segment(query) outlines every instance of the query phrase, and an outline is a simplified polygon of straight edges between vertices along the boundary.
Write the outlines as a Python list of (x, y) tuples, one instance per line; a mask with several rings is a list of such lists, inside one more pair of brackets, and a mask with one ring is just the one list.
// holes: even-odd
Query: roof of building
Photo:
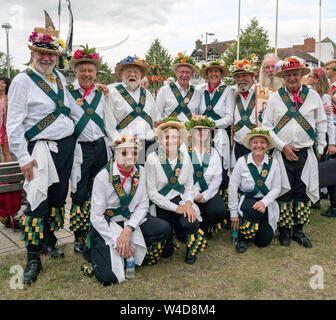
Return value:
[(302, 51), (294, 48), (278, 48), (277, 51), (279, 58), (283, 59), (286, 57), (292, 56), (296, 56), (300, 58), (304, 59), (308, 62), (313, 62), (317, 64), (318, 64), (318, 59), (314, 57), (308, 53)]
[[(213, 49), (219, 57), (222, 56), (222, 55), (231, 44), (231, 43), (235, 41), (236, 40), (228, 40), (230, 41), (216, 42), (210, 43), (206, 46), (208, 46), (208, 51), (211, 49)], [(198, 53), (200, 59), (205, 59), (205, 56), (206, 44), (202, 44), (200, 50), (203, 50), (200, 52), (200, 56)], [(190, 56), (194, 56), (197, 54), (197, 50), (195, 48)]]

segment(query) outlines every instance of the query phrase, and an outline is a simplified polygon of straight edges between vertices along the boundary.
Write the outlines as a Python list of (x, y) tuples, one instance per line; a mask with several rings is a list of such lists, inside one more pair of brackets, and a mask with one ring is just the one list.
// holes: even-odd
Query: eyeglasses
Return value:
[(122, 156), (125, 157), (128, 155), (135, 156), (139, 155), (138, 154), (138, 152), (133, 150), (122, 150), (121, 153)]

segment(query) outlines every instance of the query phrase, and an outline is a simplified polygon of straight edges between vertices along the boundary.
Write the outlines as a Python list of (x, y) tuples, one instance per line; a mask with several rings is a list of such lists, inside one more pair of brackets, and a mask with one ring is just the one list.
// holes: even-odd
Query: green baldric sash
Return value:
[[(79, 137), (79, 136), (84, 129), (88, 122), (91, 120), (97, 124), (97, 125), (106, 136), (106, 134), (104, 128), (104, 122), (102, 118), (95, 112), (98, 105), (102, 96), (102, 94), (100, 91), (96, 90), (95, 95), (91, 103), (89, 104), (84, 98), (83, 103), (84, 103), (82, 107), (84, 111), (83, 115), (77, 123), (75, 127), (74, 133), (76, 138)], [(79, 91), (74, 89), (74, 86), (71, 84), (67, 86), (67, 88), (76, 102), (77, 99), (81, 99), (82, 96)]]
[[(265, 161), (260, 175), (257, 168), (253, 163), (248, 163), (247, 165), (255, 183), (255, 187), (254, 188), (251, 192), (240, 192), (250, 197), (253, 197), (260, 192), (265, 196), (269, 191), (269, 190), (266, 185), (265, 182), (270, 171), (270, 170), (272, 163), (272, 157), (268, 155), (268, 165)], [(248, 154), (244, 156), (246, 163), (247, 163), (248, 158)]]
[(306, 119), (302, 115), (299, 110), (302, 105), (307, 97), (309, 91), (308, 87), (304, 86), (303, 85), (302, 90), (298, 96), (303, 102), (302, 104), (298, 102), (298, 110), (296, 107), (295, 103), (291, 100), (286, 91), (284, 87), (279, 90), (279, 94), (288, 109), (288, 110), (284, 116), (280, 120), (274, 129), (274, 133), (277, 134), (291, 119), (295, 119), (299, 124), (306, 132), (312, 140), (316, 141), (316, 134), (314, 130)]
[(233, 131), (235, 132), (246, 126), (251, 130), (252, 130), (257, 127), (256, 126), (256, 125), (251, 123), (250, 118), (250, 117), (255, 106), (255, 93), (253, 93), (253, 95), (246, 110), (244, 109), (243, 105), (240, 94), (237, 99), (237, 105), (241, 120), (237, 122), (238, 123), (234, 125)]
[(204, 95), (205, 97), (206, 109), (203, 114), (210, 118), (214, 120), (217, 120), (221, 118), (214, 110), (214, 108), (218, 101), (221, 97), (226, 87), (227, 86), (223, 85), (219, 87), (214, 96), (211, 100), (210, 98), (210, 94), (208, 90), (205, 90)]
[(119, 130), (123, 129), (130, 123), (138, 117), (140, 116), (142, 118), (149, 124), (152, 129), (153, 126), (153, 122), (150, 116), (143, 110), (145, 105), (146, 99), (146, 92), (144, 88), (140, 87), (140, 99), (138, 105), (124, 87), (120, 84), (116, 87), (116, 88), (129, 105), (132, 107), (133, 111), (126, 116), (117, 126), (116, 129)]
[(174, 171), (173, 171), (163, 150), (159, 148), (156, 152), (156, 153), (163, 169), (168, 180), (168, 184), (158, 192), (162, 195), (165, 196), (173, 189), (177, 191), (182, 194), (184, 191), (184, 186), (179, 184), (178, 179), (178, 177), (180, 173), (183, 161), (183, 155), (178, 149), (177, 163), (175, 167)]
[(193, 176), (194, 180), (194, 184), (199, 183), (201, 189), (201, 193), (208, 189), (208, 185), (204, 177), (204, 173), (209, 165), (211, 151), (209, 148), (204, 154), (202, 164), (199, 163), (199, 160), (195, 151), (193, 150), (191, 145), (189, 145), (188, 148), (188, 153), (193, 165), (194, 170), (194, 174)]
[[(121, 185), (121, 182), (120, 175), (113, 175), (112, 170), (112, 166), (111, 168), (110, 163), (108, 163), (104, 168), (108, 171), (109, 175), (112, 175), (112, 184), (120, 202), (120, 207), (111, 209), (106, 209), (105, 214), (111, 217), (114, 216), (121, 215), (126, 218), (129, 219), (129, 218), (131, 214), (129, 210), (129, 205), (133, 198), (136, 192), (139, 183), (133, 184), (132, 185), (131, 191), (129, 195), (127, 195), (124, 189)], [(134, 175), (134, 179), (137, 179), (138, 182), (140, 177), (140, 172), (138, 164), (135, 165), (136, 169), (137, 169)]]
[(174, 82), (171, 82), (169, 85), (178, 103), (178, 105), (171, 114), (170, 117), (178, 117), (179, 114), (184, 113), (190, 121), (192, 114), (189, 108), (188, 109), (188, 104), (192, 98), (195, 88), (191, 84), (190, 89), (185, 97), (183, 98), (179, 90)]
[(38, 123), (28, 130), (25, 134), (26, 139), (29, 141), (32, 139), (50, 125), (58, 118), (60, 114), (64, 114), (66, 116), (70, 118), (70, 108), (64, 106), (64, 91), (62, 83), (57, 73), (53, 73), (56, 75), (56, 82), (58, 87), (58, 91), (57, 95), (48, 84), (38, 75), (31, 69), (27, 68), (24, 72), (28, 75), (37, 86), (56, 104), (56, 108), (54, 112), (50, 113), (49, 115), (44, 118)]

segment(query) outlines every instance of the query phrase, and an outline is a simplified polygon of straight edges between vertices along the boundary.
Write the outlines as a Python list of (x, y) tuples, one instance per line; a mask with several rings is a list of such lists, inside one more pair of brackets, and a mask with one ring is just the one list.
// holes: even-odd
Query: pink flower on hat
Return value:
[(82, 54), (81, 50), (77, 49), (79, 50), (76, 50), (73, 57), (75, 58), (73, 59), (81, 59), (83, 56), (83, 52)]

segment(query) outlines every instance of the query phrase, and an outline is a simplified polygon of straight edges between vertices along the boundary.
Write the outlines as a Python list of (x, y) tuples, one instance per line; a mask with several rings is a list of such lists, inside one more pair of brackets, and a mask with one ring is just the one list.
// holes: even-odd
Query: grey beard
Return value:
[(260, 84), (263, 86), (270, 87), (277, 91), (278, 90), (284, 85), (284, 80), (275, 76), (273, 77), (268, 77), (263, 71), (260, 76)]
[(237, 83), (237, 87), (238, 91), (242, 93), (243, 92), (247, 92), (249, 89), (249, 84), (247, 83), (242, 83), (238, 85)]
[(131, 89), (129, 90), (134, 91), (139, 87), (140, 83), (140, 80), (132, 81), (125, 80), (127, 81), (125, 81), (126, 87), (126, 89)]
[(56, 62), (51, 64), (49, 68), (47, 70), (43, 70), (40, 66), (40, 63), (36, 61), (34, 61), (37, 71), (46, 76), (50, 74), (56, 65)]

